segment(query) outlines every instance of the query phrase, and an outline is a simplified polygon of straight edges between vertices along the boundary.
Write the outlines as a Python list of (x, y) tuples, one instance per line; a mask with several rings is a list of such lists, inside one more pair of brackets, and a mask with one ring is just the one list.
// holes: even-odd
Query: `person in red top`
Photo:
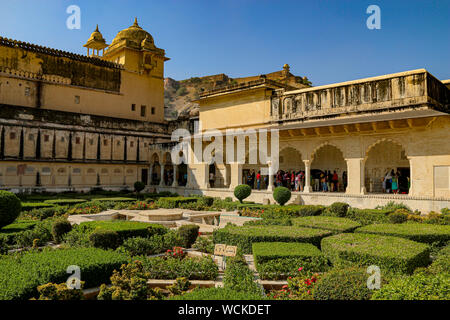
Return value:
[(333, 191), (337, 192), (339, 187), (339, 180), (338, 175), (336, 171), (335, 170), (332, 177), (333, 187)]
[(261, 186), (261, 174), (259, 170), (256, 176), (257, 186), (257, 190), (260, 190)]

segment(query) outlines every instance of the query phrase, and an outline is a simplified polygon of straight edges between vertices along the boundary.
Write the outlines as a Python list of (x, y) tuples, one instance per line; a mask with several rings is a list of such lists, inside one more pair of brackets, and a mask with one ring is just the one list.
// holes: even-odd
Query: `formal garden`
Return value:
[[(446, 300), (450, 298), (450, 209), (423, 215), (399, 203), (390, 203), (383, 207), (364, 209), (353, 208), (345, 203), (335, 203), (330, 206), (287, 205), (291, 197), (290, 191), (281, 187), (274, 190), (275, 204), (264, 205), (245, 201), (252, 193), (247, 186), (237, 186), (234, 193), (236, 200), (196, 196), (182, 197), (176, 194), (166, 193), (152, 194), (142, 193), (138, 185), (134, 193), (97, 191), (87, 194), (47, 194), (15, 195), (6, 191), (0, 191), (0, 300), (78, 300), (87, 299), (110, 300), (392, 300)], [(158, 209), (221, 212), (224, 216), (231, 215), (246, 222), (222, 224), (211, 232), (201, 233), (199, 224), (190, 223), (175, 227), (168, 227), (160, 224), (120, 219), (71, 223), (68, 218), (79, 215), (93, 215), (110, 210), (154, 210)], [(237, 247), (237, 255), (227, 257), (225, 269), (223, 258), (214, 254), (216, 243)], [(79, 289), (69, 288), (66, 282), (71, 275), (66, 268), (70, 266), (79, 266), (81, 283)]]

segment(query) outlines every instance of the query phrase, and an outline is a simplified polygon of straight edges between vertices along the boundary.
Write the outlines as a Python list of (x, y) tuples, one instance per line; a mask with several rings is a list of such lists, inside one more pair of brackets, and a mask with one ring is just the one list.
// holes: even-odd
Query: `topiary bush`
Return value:
[(326, 215), (338, 217), (346, 217), (349, 207), (350, 207), (349, 204), (341, 202), (336, 202), (332, 204), (326, 209), (326, 213), (323, 213)]
[(385, 223), (390, 223), (389, 214), (394, 211), (390, 210), (374, 209), (365, 209), (349, 208), (346, 217), (347, 218), (357, 221), (363, 225)]
[(446, 244), (450, 239), (450, 226), (444, 225), (437, 225), (408, 222), (410, 223), (398, 224), (379, 224), (369, 225), (355, 230), (355, 232), (373, 234), (393, 236), (409, 239), (414, 241), (432, 244), (435, 243)]
[(238, 199), (240, 203), (243, 203), (243, 200), (249, 197), (250, 196), (252, 191), (250, 186), (248, 185), (239, 185), (235, 187), (234, 192), (234, 196)]
[(373, 292), (373, 291), (367, 288), (367, 281), (370, 274), (367, 274), (365, 269), (355, 268), (347, 268), (345, 269), (336, 269), (329, 272), (319, 279), (314, 289), (313, 294), (314, 299), (319, 300), (369, 300)]
[(246, 292), (242, 291), (238, 291), (228, 288), (223, 288), (219, 287), (217, 288), (213, 288), (199, 289), (180, 295), (171, 297), (170, 300), (264, 300), (265, 298), (259, 293)]
[(195, 242), (198, 236), (200, 226), (193, 224), (189, 224), (191, 225), (182, 225), (182, 226), (178, 228), (177, 232), (181, 239), (182, 239), (184, 249), (185, 248), (190, 248)]
[(344, 233), (322, 239), (321, 248), (326, 257), (337, 267), (354, 266), (364, 266), (377, 265), (383, 270), (393, 273), (411, 273), (417, 268), (427, 266), (430, 262), (430, 249), (428, 245), (396, 237), (357, 233)]
[(119, 245), (119, 236), (117, 232), (109, 230), (105, 230), (99, 229), (101, 230), (96, 230), (89, 235), (89, 240), (92, 245), (96, 248), (107, 249), (116, 249)]
[(18, 217), (22, 209), (21, 201), (14, 193), (6, 191), (0, 191), (0, 229), (14, 222)]
[(243, 226), (239, 227), (234, 225), (228, 225), (224, 228), (215, 230), (213, 233), (213, 241), (216, 243), (238, 246), (244, 254), (252, 253), (252, 243), (259, 242), (294, 242), (311, 243), (319, 247), (321, 239), (332, 234), (330, 231), (317, 229), (297, 227), (273, 225), (267, 226)]
[(138, 193), (139, 193), (143, 190), (145, 189), (145, 185), (144, 183), (140, 181), (136, 181), (134, 184), (134, 190)]
[(72, 226), (68, 220), (64, 219), (58, 219), (53, 223), (52, 228), (52, 234), (53, 238), (56, 243), (60, 243), (63, 239), (64, 235), (72, 230)]
[(403, 209), (399, 209), (389, 214), (389, 219), (391, 223), (397, 224), (406, 222), (410, 213), (407, 210)]
[(291, 192), (288, 188), (282, 187), (278, 187), (274, 189), (273, 196), (275, 200), (279, 205), (283, 206), (290, 200), (291, 196)]
[(198, 202), (199, 205), (202, 205), (206, 207), (210, 207), (212, 206), (214, 202), (214, 198), (212, 197), (206, 196), (202, 196), (204, 197), (200, 197), (197, 202)]

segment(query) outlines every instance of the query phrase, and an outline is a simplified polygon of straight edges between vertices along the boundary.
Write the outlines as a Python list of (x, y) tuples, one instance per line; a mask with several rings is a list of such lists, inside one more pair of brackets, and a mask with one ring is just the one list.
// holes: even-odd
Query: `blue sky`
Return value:
[[(225, 73), (232, 77), (256, 75), (280, 70), (285, 63), (289, 63), (293, 74), (308, 77), (315, 85), (319, 85), (421, 68), (425, 68), (439, 79), (450, 79), (450, 0), (389, 0), (385, 1), (363, 0), (202, 0), (1, 0), (0, 35), (11, 38), (78, 53), (85, 54), (84, 44), (97, 24), (109, 44), (119, 31), (130, 26), (137, 15), (141, 26), (153, 35), (157, 46), (164, 49), (171, 59), (166, 65), (166, 76), (181, 80), (189, 77)], [(371, 3), (381, 7), (381, 30), (369, 30), (366, 26), (366, 9)], [(66, 29), (66, 8), (73, 3), (81, 8), (81, 30)]]

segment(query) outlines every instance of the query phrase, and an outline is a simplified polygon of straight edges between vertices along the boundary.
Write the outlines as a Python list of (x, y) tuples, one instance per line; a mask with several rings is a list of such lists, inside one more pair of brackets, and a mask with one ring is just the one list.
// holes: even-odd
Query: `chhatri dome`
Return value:
[(134, 24), (128, 28), (123, 30), (118, 33), (112, 42), (109, 49), (112, 49), (119, 46), (125, 45), (125, 46), (137, 49), (151, 49), (155, 48), (154, 44), (154, 40), (152, 36), (146, 31), (140, 27), (136, 17)]
[(92, 55), (95, 56), (99, 56), (100, 54), (100, 50), (104, 50), (108, 46), (99, 29), (98, 24), (95, 30), (91, 35), (87, 42), (84, 46), (88, 49), (88, 55), (91, 55), (90, 51), (92, 48)]

